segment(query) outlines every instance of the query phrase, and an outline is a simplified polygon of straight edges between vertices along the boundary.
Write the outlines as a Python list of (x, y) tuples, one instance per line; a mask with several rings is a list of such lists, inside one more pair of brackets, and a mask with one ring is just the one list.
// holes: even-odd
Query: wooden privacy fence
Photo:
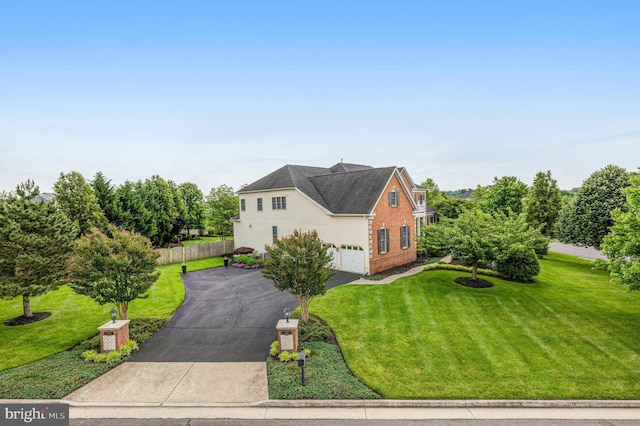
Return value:
[(157, 260), (157, 265), (164, 265), (174, 263), (182, 263), (180, 262), (206, 258), (220, 256), (233, 253), (234, 249), (234, 240), (225, 240), (223, 241), (185, 246), (181, 246), (170, 248), (156, 249), (156, 250), (160, 256)]

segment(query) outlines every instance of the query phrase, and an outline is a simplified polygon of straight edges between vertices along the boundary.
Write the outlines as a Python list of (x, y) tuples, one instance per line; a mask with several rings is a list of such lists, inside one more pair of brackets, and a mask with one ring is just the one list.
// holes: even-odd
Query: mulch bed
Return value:
[(457, 283), (464, 286), (474, 288), (487, 288), (492, 287), (495, 285), (488, 281), (482, 279), (478, 279), (474, 280), (469, 277), (460, 277), (453, 280)]
[(21, 316), (5, 321), (4, 324), (8, 326), (15, 326), (28, 324), (40, 321), (49, 317), (52, 314), (48, 312), (33, 312), (33, 316), (29, 317)]

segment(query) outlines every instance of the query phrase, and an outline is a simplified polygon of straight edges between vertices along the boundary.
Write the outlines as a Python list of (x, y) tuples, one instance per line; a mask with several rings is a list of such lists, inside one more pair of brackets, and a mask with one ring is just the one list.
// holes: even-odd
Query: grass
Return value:
[(305, 368), (305, 378), (306, 386), (301, 386), (301, 370), (296, 361), (283, 363), (276, 359), (270, 357), (267, 361), (269, 392), (270, 399), (374, 399), (379, 397), (352, 375), (346, 366), (336, 346), (323, 342), (305, 342), (304, 347), (312, 350), (312, 355), (307, 358)]
[[(34, 312), (51, 312), (51, 316), (44, 320), (30, 324), (10, 327), (5, 325), (4, 321), (22, 315), (21, 297), (0, 301), (0, 346), (0, 371), (26, 364), (72, 348), (98, 333), (97, 328), (109, 320), (109, 312), (112, 307), (107, 305), (101, 306), (88, 297), (75, 294), (69, 287), (63, 286), (57, 290), (31, 299), (31, 307)], [(181, 264), (172, 264), (158, 267), (161, 275), (157, 282), (151, 287), (147, 298), (136, 300), (130, 303), (129, 312), (129, 319), (159, 317), (167, 320), (180, 305), (184, 297), (184, 287), (180, 278)], [(222, 258), (211, 258), (188, 262), (190, 272), (222, 265)]]
[[(185, 246), (200, 244), (204, 244), (213, 242), (217, 242), (221, 241), (221, 237), (209, 236), (202, 236), (195, 239), (194, 239), (182, 241), (182, 244)], [(225, 237), (225, 240), (233, 240), (233, 236), (227, 236), (229, 237)]]
[(640, 329), (636, 326), (640, 320), (640, 293), (629, 293), (626, 288), (609, 283), (609, 275), (591, 269), (590, 262), (573, 257), (552, 253), (541, 261), (541, 272), (534, 284), (518, 284), (491, 277), (485, 278), (495, 284), (493, 288), (477, 289), (457, 285), (453, 280), (462, 274), (456, 271), (434, 270), (401, 279), (389, 285), (348, 285), (335, 288), (311, 302), (311, 311), (325, 320), (335, 333), (349, 368), (367, 385), (386, 398), (476, 399), (640, 399)]
[[(114, 364), (98, 363), (86, 363), (81, 355), (85, 350), (94, 349), (99, 349), (99, 338), (96, 336), (69, 350), (58, 353), (30, 364), (0, 372), (0, 399), (60, 399), (123, 362), (124, 360)], [(146, 318), (144, 319), (133, 319), (130, 324), (130, 338), (141, 344), (147, 340), (167, 322), (165, 318)]]

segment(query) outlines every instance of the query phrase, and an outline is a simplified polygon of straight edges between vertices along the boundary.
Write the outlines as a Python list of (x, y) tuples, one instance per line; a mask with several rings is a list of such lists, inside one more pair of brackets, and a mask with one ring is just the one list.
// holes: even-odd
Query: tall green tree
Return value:
[(226, 185), (222, 185), (212, 189), (206, 198), (206, 202), (208, 210), (208, 218), (209, 226), (213, 232), (222, 236), (233, 234), (233, 225), (229, 219), (239, 214), (239, 197), (235, 195), (232, 187)]
[(56, 193), (56, 201), (69, 218), (77, 222), (79, 226), (79, 230), (81, 234), (88, 232), (91, 228), (96, 227), (100, 229), (105, 229), (107, 225), (107, 220), (93, 191), (91, 186), (80, 173), (74, 171), (67, 174), (61, 173), (58, 179), (54, 184), (54, 190)]
[(419, 185), (426, 190), (425, 199), (426, 204), (433, 207), (434, 204), (443, 197), (443, 195), (440, 190), (438, 186), (432, 178), (428, 178)]
[(551, 177), (551, 171), (545, 172), (538, 172), (535, 177), (526, 202), (526, 222), (533, 228), (540, 228), (542, 233), (547, 236), (551, 236), (557, 219), (562, 208), (562, 195), (557, 185), (557, 181)]
[(119, 218), (116, 200), (115, 187), (111, 184), (111, 180), (107, 179), (103, 173), (98, 171), (91, 182), (91, 186), (98, 202), (108, 222), (113, 224), (118, 223)]
[(631, 290), (640, 290), (640, 174), (633, 174), (630, 178), (630, 186), (623, 189), (626, 199), (625, 210), (617, 209), (612, 212), (613, 225), (603, 241), (602, 246), (603, 251), (609, 259), (606, 266), (610, 273), (613, 281), (620, 284), (628, 285)]
[(626, 199), (623, 191), (629, 184), (629, 175), (624, 168), (613, 165), (609, 165), (604, 168), (595, 172), (586, 179), (574, 200), (565, 206), (561, 212), (556, 227), (556, 237), (563, 242), (583, 246), (600, 248), (603, 238), (608, 234), (613, 223), (612, 212), (617, 209), (624, 212)]
[(159, 275), (155, 270), (158, 254), (153, 249), (150, 241), (142, 235), (120, 230), (110, 225), (107, 236), (95, 228), (78, 240), (73, 250), (73, 254), (67, 265), (67, 270), (70, 280), (70, 285), (76, 293), (89, 296), (100, 304), (115, 303), (120, 319), (128, 320), (128, 310), (129, 302), (143, 297), (151, 285), (155, 283)]
[(205, 219), (206, 209), (204, 203), (204, 197), (202, 192), (195, 183), (181, 183), (179, 187), (181, 192), (182, 200), (185, 207), (184, 225), (188, 234), (191, 229), (204, 229), (205, 225)]
[(500, 178), (495, 177), (491, 188), (482, 201), (481, 206), (484, 211), (488, 213), (516, 214), (517, 215), (521, 213), (523, 209), (523, 200), (526, 196), (528, 192), (527, 185), (522, 182), (515, 176), (504, 176)]
[(442, 196), (429, 205), (434, 208), (437, 214), (440, 219), (445, 218), (456, 219), (463, 213), (477, 208), (473, 203), (467, 200), (457, 198), (446, 195)]
[(141, 191), (142, 183), (139, 181), (135, 183), (127, 181), (115, 189), (115, 212), (116, 216), (112, 223), (123, 229), (139, 233), (147, 237), (155, 233), (155, 224), (152, 220), (152, 215), (145, 205), (141, 195)]
[(30, 305), (30, 298), (56, 289), (64, 283), (64, 266), (72, 251), (73, 244), (79, 231), (77, 223), (71, 221), (55, 202), (35, 202), (31, 200), (39, 193), (39, 188), (30, 180), (17, 187), (15, 193), (5, 195), (4, 199), (0, 201), (0, 297), (7, 298), (22, 296), (24, 317), (33, 317)]
[(328, 248), (324, 247), (315, 230), (307, 232), (295, 230), (293, 234), (276, 240), (274, 244), (265, 248), (268, 256), (265, 260), (262, 271), (262, 275), (267, 278), (273, 280), (275, 287), (282, 291), (286, 290), (298, 298), (301, 308), (301, 318), (304, 323), (309, 322), (308, 303), (314, 296), (324, 294), (326, 290), (326, 282), (334, 273), (329, 267), (332, 257), (327, 252)]
[(176, 233), (176, 222), (180, 214), (179, 207), (176, 203), (177, 196), (171, 184), (159, 176), (155, 175), (137, 187), (144, 206), (149, 213), (151, 224), (151, 232), (145, 235), (157, 246), (161, 246), (170, 242)]

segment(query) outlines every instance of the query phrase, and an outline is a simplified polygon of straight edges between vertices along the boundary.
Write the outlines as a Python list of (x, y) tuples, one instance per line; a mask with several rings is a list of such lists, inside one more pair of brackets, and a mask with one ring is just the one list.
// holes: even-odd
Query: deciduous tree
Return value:
[(192, 229), (204, 229), (205, 225), (205, 214), (206, 210), (204, 204), (204, 199), (203, 194), (196, 184), (192, 183), (184, 183), (179, 185), (180, 191), (185, 208), (184, 225), (188, 233)]
[(128, 319), (128, 303), (143, 296), (160, 275), (155, 272), (156, 262), (158, 255), (153, 249), (150, 241), (142, 235), (120, 230), (110, 225), (107, 236), (95, 228), (79, 239), (74, 247), (73, 254), (67, 265), (70, 280), (70, 285), (76, 293), (89, 296), (100, 304), (115, 303), (120, 319)]
[(327, 247), (324, 247), (315, 230), (307, 232), (295, 230), (293, 234), (276, 240), (274, 244), (265, 248), (268, 255), (263, 266), (262, 275), (267, 278), (273, 280), (275, 287), (282, 291), (286, 290), (298, 298), (301, 308), (301, 319), (307, 324), (309, 320), (308, 306), (309, 300), (315, 296), (326, 293), (326, 282), (334, 273), (329, 267), (332, 258), (327, 252)]
[(559, 217), (556, 229), (556, 235), (562, 242), (583, 246), (600, 248), (603, 238), (608, 234), (613, 223), (612, 212), (617, 209), (625, 211), (625, 196), (622, 190), (629, 185), (629, 175), (624, 168), (613, 165), (609, 165), (604, 168), (595, 172), (584, 181), (575, 199), (564, 207)]
[(239, 201), (232, 188), (226, 185), (222, 185), (212, 189), (208, 195), (206, 201), (208, 209), (208, 220), (210, 228), (217, 234), (223, 236), (232, 234), (233, 226), (230, 219), (239, 214)]
[(33, 316), (30, 305), (30, 297), (40, 295), (56, 289), (64, 283), (64, 265), (71, 254), (73, 245), (78, 232), (78, 225), (69, 219), (55, 202), (34, 202), (33, 198), (39, 193), (38, 187), (30, 180), (17, 187), (14, 194), (5, 194), (4, 200), (0, 200), (0, 298), (23, 297), (23, 315), (28, 318)]
[(528, 187), (515, 176), (504, 176), (499, 179), (495, 177), (492, 185), (481, 204), (482, 209), (486, 212), (491, 213), (495, 212), (505, 214), (520, 214), (523, 209), (523, 199), (527, 195)]
[(455, 220), (453, 226), (448, 234), (450, 251), (453, 258), (460, 259), (466, 263), (472, 265), (472, 280), (476, 280), (478, 266), (480, 262), (486, 263), (490, 262), (496, 258), (498, 246), (497, 229), (494, 219), (490, 214), (475, 210), (463, 213)]
[(609, 259), (606, 266), (610, 273), (613, 281), (617, 283), (628, 285), (631, 290), (640, 290), (640, 174), (635, 174), (630, 177), (630, 186), (625, 188), (622, 192), (626, 195), (625, 211), (618, 209), (614, 210), (612, 217), (614, 222), (609, 234), (603, 239), (602, 249)]

